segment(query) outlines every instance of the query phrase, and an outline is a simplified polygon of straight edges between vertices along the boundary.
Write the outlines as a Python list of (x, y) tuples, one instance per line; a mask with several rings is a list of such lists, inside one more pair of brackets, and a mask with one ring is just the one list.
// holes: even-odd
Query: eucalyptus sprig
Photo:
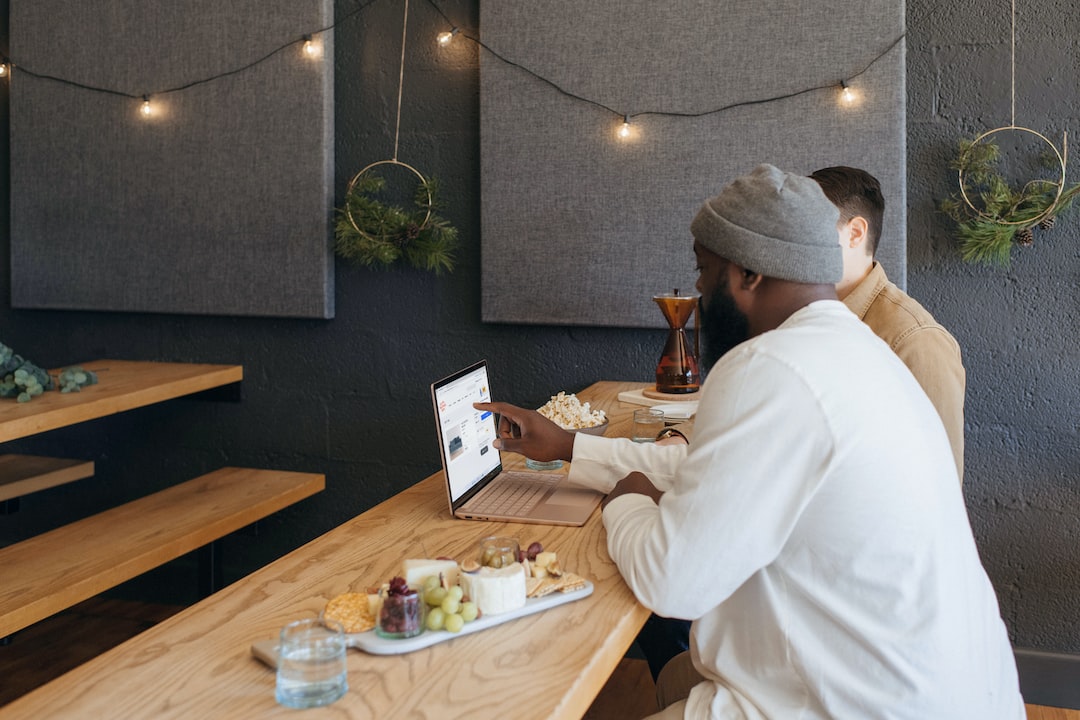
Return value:
[(996, 167), (1000, 159), (1000, 151), (996, 143), (960, 140), (958, 155), (951, 164), (952, 168), (963, 173), (965, 191), (970, 199), (981, 207), (981, 211), (976, 211), (961, 196), (953, 195), (939, 204), (939, 209), (956, 222), (961, 256), (966, 261), (1002, 267), (1009, 267), (1012, 245), (1031, 246), (1034, 237), (1033, 229), (1049, 230), (1053, 226), (1057, 215), (1071, 206), (1073, 200), (1080, 191), (1080, 183), (1064, 188), (1059, 196), (1057, 183), (1049, 180), (1031, 180), (1016, 191), (997, 172)]
[(379, 202), (374, 196), (385, 188), (385, 179), (373, 173), (367, 173), (357, 179), (346, 195), (344, 207), (337, 209), (335, 251), (342, 258), (363, 266), (386, 268), (401, 260), (416, 268), (433, 271), (437, 274), (453, 270), (454, 256), (458, 237), (457, 230), (446, 220), (434, 212), (441, 207), (437, 199), (438, 186), (434, 179), (425, 179), (419, 182), (413, 200), (415, 209), (409, 210)]

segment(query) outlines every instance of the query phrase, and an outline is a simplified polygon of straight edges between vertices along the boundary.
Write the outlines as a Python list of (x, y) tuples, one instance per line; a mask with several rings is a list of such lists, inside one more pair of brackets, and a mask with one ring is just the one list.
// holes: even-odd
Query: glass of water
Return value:
[(307, 708), (328, 705), (342, 697), (347, 689), (346, 660), (346, 641), (342, 624), (329, 620), (305, 619), (290, 623), (281, 630), (275, 690), (276, 701), (282, 705), (293, 708)]
[(639, 443), (654, 442), (658, 433), (664, 428), (665, 417), (663, 411), (655, 408), (634, 409), (631, 440)]

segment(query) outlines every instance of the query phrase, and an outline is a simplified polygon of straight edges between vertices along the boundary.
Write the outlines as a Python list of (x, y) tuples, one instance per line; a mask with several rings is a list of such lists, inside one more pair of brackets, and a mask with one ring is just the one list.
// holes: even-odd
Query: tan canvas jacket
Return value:
[(884, 340), (909, 368), (937, 410), (943, 422), (953, 451), (959, 478), (963, 481), (964, 449), (964, 411), (966, 375), (957, 341), (925, 308), (889, 281), (881, 265), (875, 262), (870, 274), (842, 301), (880, 337)]

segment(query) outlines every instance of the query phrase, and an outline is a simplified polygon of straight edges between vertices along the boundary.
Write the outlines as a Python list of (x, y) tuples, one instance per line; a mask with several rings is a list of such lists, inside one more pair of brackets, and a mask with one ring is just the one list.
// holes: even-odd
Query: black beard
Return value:
[(702, 302), (700, 309), (701, 315), (701, 331), (703, 348), (701, 361), (704, 369), (708, 370), (725, 354), (734, 347), (749, 339), (748, 318), (737, 308), (726, 281), (722, 285), (717, 287), (709, 298), (707, 303)]

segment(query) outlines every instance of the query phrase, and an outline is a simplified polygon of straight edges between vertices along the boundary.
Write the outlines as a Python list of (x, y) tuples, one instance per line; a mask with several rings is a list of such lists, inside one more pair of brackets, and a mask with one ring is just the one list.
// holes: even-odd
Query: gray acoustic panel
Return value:
[[(696, 278), (688, 225), (704, 200), (763, 161), (803, 174), (828, 165), (852, 165), (871, 171), (882, 183), (888, 206), (879, 258), (895, 283), (906, 285), (906, 252), (904, 11), (903, 0), (731, 2), (700, 0), (599, 0), (585, 4), (574, 0), (481, 0), (480, 23), (485, 50), (481, 60), (482, 316), (488, 322), (667, 327), (651, 296), (677, 288), (691, 292)], [(860, 99), (852, 106), (841, 105), (839, 82), (847, 78)], [(624, 142), (615, 133), (627, 113), (636, 136)]]
[[(273, 51), (333, 23), (333, 0), (187, 0), (178, 4), (126, 0), (10, 0), (10, 53), (16, 65), (10, 81), (12, 303), (13, 307), (201, 314), (329, 318), (333, 316), (333, 44), (330, 32), (315, 36), (324, 45), (321, 59), (304, 55), (301, 42)], [(151, 96), (153, 115), (140, 114), (141, 100), (74, 86), (45, 76), (136, 96), (195, 83), (189, 88)]]

